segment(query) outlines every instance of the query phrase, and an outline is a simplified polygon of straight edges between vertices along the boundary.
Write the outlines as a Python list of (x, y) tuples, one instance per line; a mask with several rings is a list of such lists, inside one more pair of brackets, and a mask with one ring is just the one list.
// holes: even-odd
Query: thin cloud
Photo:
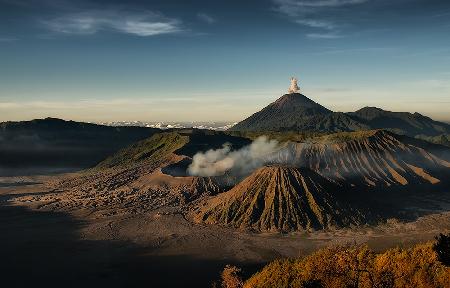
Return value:
[[(368, 47), (364, 48), (344, 49), (333, 49), (315, 52), (311, 54), (318, 55), (334, 54), (357, 53), (368, 53), (366, 52), (373, 53), (379, 53), (392, 52), (397, 50), (396, 48), (392, 47)], [(344, 36), (342, 35), (342, 37), (346, 37)]]
[(61, 17), (42, 21), (43, 24), (50, 30), (57, 33), (85, 35), (94, 34), (103, 31), (113, 31), (145, 37), (165, 34), (176, 33), (182, 31), (181, 26), (181, 21), (174, 19), (168, 18), (152, 12), (127, 12), (115, 10), (105, 11), (95, 10), (65, 15)]
[(335, 24), (329, 21), (317, 20), (312, 20), (304, 19), (306, 20), (298, 19), (300, 20), (295, 20), (295, 23), (307, 26), (314, 28), (321, 28), (331, 30), (335, 28), (336, 26)]
[(17, 38), (11, 37), (0, 37), (0, 42), (13, 42), (18, 40)]
[(431, 88), (446, 89), (450, 88), (450, 80), (448, 79), (425, 79), (423, 80), (415, 81), (410, 84), (412, 85), (421, 86), (427, 88)]
[(342, 38), (345, 36), (343, 35), (332, 33), (310, 33), (306, 35), (306, 36), (311, 39), (337, 39)]
[[(368, 2), (370, 0), (319, 0), (315, 1), (311, 0), (310, 1), (298, 0), (272, 0), (275, 5), (275, 10), (291, 19), (295, 23), (312, 28), (326, 30), (330, 30), (337, 31), (342, 26), (335, 21), (331, 15), (337, 15), (337, 13), (341, 13), (345, 7), (361, 4)], [(319, 39), (333, 39), (342, 38), (342, 36), (335, 32), (336, 33), (310, 33), (306, 35), (308, 38)]]
[(310, 0), (312, 1), (290, 0), (273, 0), (277, 7), (279, 11), (284, 13), (288, 15), (302, 14), (304, 13), (313, 12), (313, 10), (317, 10), (323, 8), (334, 8), (359, 4), (361, 4), (370, 1), (368, 0), (326, 0), (318, 1)]
[(197, 18), (204, 22), (209, 23), (207, 24), (211, 24), (216, 23), (216, 19), (213, 17), (205, 13), (198, 13), (197, 16)]
[(437, 14), (430, 16), (433, 18), (437, 18), (450, 16), (450, 11), (448, 11), (446, 12)]

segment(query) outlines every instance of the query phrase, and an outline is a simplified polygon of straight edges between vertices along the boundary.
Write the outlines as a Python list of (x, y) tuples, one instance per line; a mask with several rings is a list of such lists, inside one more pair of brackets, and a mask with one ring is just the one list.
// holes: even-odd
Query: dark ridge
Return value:
[(33, 174), (46, 173), (50, 171), (69, 171), (91, 167), (98, 163), (109, 155), (130, 144), (148, 137), (161, 130), (141, 127), (112, 127), (88, 123), (69, 121), (53, 118), (47, 118), (28, 121), (12, 122), (0, 122), (0, 175), (18, 175), (29, 172)]
[(347, 115), (351, 116), (354, 120), (359, 121), (367, 125), (373, 129), (388, 129), (398, 134), (405, 134), (413, 137), (418, 135), (435, 136), (450, 133), (450, 125), (441, 122), (435, 121), (428, 117), (424, 116), (419, 113), (399, 112), (394, 112), (388, 111), (375, 107), (365, 107), (356, 111), (347, 113)]

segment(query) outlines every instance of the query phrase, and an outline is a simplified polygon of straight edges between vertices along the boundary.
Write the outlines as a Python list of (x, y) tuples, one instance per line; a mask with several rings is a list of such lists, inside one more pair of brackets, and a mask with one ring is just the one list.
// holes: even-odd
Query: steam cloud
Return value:
[(291, 83), (289, 88), (288, 91), (289, 94), (293, 93), (297, 93), (300, 89), (298, 86), (298, 82), (297, 78), (293, 77), (289, 80), (291, 80)]
[(274, 140), (270, 140), (265, 136), (260, 136), (249, 145), (235, 151), (231, 151), (231, 146), (228, 144), (224, 144), (222, 148), (214, 150), (212, 149), (205, 152), (200, 152), (194, 155), (193, 161), (189, 166), (187, 170), (188, 174), (194, 176), (215, 176), (222, 175), (229, 171), (235, 175), (245, 175), (271, 161), (275, 153), (280, 149), (278, 141)]

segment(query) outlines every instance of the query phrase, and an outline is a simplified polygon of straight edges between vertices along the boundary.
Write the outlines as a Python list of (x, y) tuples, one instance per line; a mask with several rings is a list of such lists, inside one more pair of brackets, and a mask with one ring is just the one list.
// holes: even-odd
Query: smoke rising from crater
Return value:
[(268, 163), (270, 163), (273, 156), (280, 148), (278, 141), (274, 140), (270, 140), (265, 136), (260, 136), (249, 145), (235, 151), (231, 151), (231, 147), (228, 143), (224, 144), (222, 148), (214, 150), (212, 149), (205, 152), (200, 152), (194, 155), (192, 163), (189, 166), (187, 170), (188, 174), (194, 176), (215, 176), (222, 175), (229, 171), (234, 175), (245, 175), (262, 166)]

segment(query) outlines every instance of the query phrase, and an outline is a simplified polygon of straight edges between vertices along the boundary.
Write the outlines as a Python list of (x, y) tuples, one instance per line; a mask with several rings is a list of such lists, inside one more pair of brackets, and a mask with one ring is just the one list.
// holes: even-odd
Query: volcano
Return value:
[(302, 94), (296, 93), (292, 93), (284, 95), (274, 102), (232, 127), (230, 131), (256, 131), (260, 132), (275, 131), (302, 131), (327, 133), (338, 132), (346, 132), (377, 129), (386, 129), (393, 132), (414, 137), (423, 135), (430, 136), (445, 135), (450, 133), (450, 125), (445, 123), (435, 121), (430, 118), (417, 113), (397, 112), (386, 111), (375, 107), (366, 107), (354, 112), (345, 113), (332, 111), (319, 104)]
[(368, 217), (347, 203), (345, 191), (339, 185), (328, 180), (309, 169), (280, 166), (266, 166), (257, 170), (229, 191), (218, 195), (199, 208), (193, 218), (198, 222), (253, 229), (261, 231), (279, 231), (310, 230), (355, 225), (365, 223)]
[(315, 102), (302, 94), (295, 93), (286, 94), (260, 111), (235, 125), (231, 130), (238, 131), (281, 131), (285, 130), (330, 132), (349, 131), (368, 129), (369, 127), (354, 120), (344, 113), (336, 113)]

